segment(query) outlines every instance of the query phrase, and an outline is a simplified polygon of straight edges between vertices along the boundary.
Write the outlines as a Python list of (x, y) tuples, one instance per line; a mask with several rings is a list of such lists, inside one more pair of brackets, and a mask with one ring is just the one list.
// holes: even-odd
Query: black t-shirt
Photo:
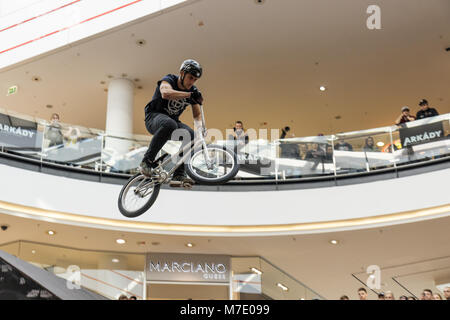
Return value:
[(179, 91), (191, 92), (197, 89), (193, 85), (190, 90), (183, 90), (178, 87), (178, 76), (172, 74), (168, 74), (158, 81), (156, 89), (152, 99), (145, 108), (146, 117), (150, 113), (162, 113), (167, 115), (178, 122), (179, 117), (188, 105), (192, 104), (190, 99), (186, 98), (177, 100), (171, 100), (163, 99), (160, 90), (160, 86), (162, 81), (166, 81), (171, 85), (174, 90)]
[(426, 110), (419, 110), (417, 113), (416, 118), (417, 120), (421, 119), (435, 116), (439, 115), (435, 108), (429, 108)]

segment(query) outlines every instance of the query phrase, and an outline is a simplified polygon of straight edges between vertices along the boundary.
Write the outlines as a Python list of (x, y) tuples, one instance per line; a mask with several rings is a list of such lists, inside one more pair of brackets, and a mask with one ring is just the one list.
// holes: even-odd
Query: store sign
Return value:
[(228, 283), (230, 278), (230, 256), (214, 255), (206, 255), (196, 254), (192, 255), (180, 254), (172, 254), (151, 253), (147, 254), (146, 264), (147, 280), (152, 281), (199, 282)]
[(7, 115), (3, 114), (0, 114), (0, 145), (19, 147), (36, 147), (36, 141), (37, 123)]
[(403, 148), (421, 144), (428, 143), (428, 142), (440, 139), (444, 137), (443, 122), (438, 122), (415, 127), (407, 128), (400, 128), (399, 133), (400, 133), (401, 143)]

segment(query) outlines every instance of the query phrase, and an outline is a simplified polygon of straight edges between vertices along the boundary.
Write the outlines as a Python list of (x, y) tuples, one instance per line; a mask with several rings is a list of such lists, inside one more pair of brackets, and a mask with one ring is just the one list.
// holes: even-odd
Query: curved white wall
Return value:
[(94, 1), (80, 0), (55, 0), (27, 1), (22, 3), (18, 1), (0, 0), (0, 69), (47, 52), (57, 49), (107, 30), (140, 18), (156, 13), (186, 1), (187, 0), (153, 0), (149, 1), (139, 0), (98, 0)]
[[(73, 179), (0, 165), (1, 184), (0, 201), (47, 210), (85, 216), (129, 222), (142, 222), (158, 224), (192, 225), (199, 226), (269, 226), (327, 222), (339, 220), (358, 219), (448, 205), (449, 201), (448, 183), (450, 179), (450, 169), (443, 170), (402, 178), (345, 186), (301, 190), (242, 192), (212, 192), (173, 190), (162, 189), (154, 206), (145, 214), (135, 219), (129, 219), (122, 216), (117, 207), (117, 199), (121, 186)], [(450, 210), (446, 207), (444, 211), (402, 219), (393, 220), (387, 224), (402, 223), (450, 215)], [(334, 230), (352, 229), (348, 225), (336, 226)], [(354, 228), (367, 227), (372, 223), (368, 221), (359, 225)], [(19, 215), (15, 210), (0, 210), (5, 213)], [(286, 228), (284, 232), (303, 233), (298, 230)], [(265, 234), (280, 234), (281, 232), (266, 232)], [(315, 229), (304, 232), (321, 232)], [(179, 231), (171, 233), (192, 233)]]

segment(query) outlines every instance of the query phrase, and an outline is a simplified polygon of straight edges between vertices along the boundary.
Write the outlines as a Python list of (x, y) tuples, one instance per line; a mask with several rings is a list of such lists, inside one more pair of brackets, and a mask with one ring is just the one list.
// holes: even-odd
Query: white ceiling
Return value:
[[(205, 72), (198, 85), (204, 94), (208, 126), (224, 130), (240, 118), (248, 128), (280, 128), (289, 124), (297, 136), (315, 135), (320, 132), (326, 133), (364, 129), (393, 124), (403, 105), (409, 105), (416, 112), (419, 99), (427, 98), (440, 113), (450, 113), (450, 53), (443, 50), (450, 45), (450, 2), (446, 0), (377, 0), (381, 10), (382, 30), (370, 30), (366, 29), (367, 8), (374, 1), (366, 0), (276, 0), (267, 0), (264, 5), (256, 5), (253, 0), (200, 0), (151, 18), (144, 19), (4, 70), (0, 74), (0, 92), (5, 92), (12, 85), (19, 85), (19, 93), (8, 97), (0, 95), (0, 107), (47, 119), (53, 111), (61, 114), (62, 121), (104, 130), (106, 119), (106, 90), (110, 76), (119, 77), (125, 74), (144, 89), (136, 89), (134, 112), (134, 133), (147, 134), (143, 123), (144, 107), (153, 94), (157, 79), (168, 73), (176, 73), (181, 62), (186, 58), (195, 58), (203, 64)], [(146, 42), (145, 47), (138, 47), (135, 42), (143, 38)], [(318, 90), (320, 84), (329, 87), (324, 94)], [(181, 119), (190, 122), (190, 112), (186, 112)], [(33, 83), (32, 76), (39, 76), (43, 81)], [(45, 108), (47, 104), (53, 105), (52, 109)]]
[[(113, 231), (57, 224), (10, 216), (1, 214), (0, 224), (7, 224), (11, 227), (5, 232), (0, 230), (0, 245), (19, 240), (23, 240), (72, 248), (127, 253), (162, 252), (186, 253), (221, 254), (236, 256), (261, 256), (327, 299), (338, 299), (342, 294), (346, 294), (352, 299), (357, 299), (357, 289), (363, 285), (355, 277), (365, 282), (368, 275), (364, 272), (369, 265), (378, 265), (381, 269), (381, 291), (392, 290), (397, 298), (403, 294), (410, 295), (391, 279), (393, 277), (414, 294), (419, 297), (422, 289), (429, 288), (435, 290), (435, 280), (450, 277), (450, 235), (448, 231), (450, 227), (450, 217), (387, 227), (353, 231), (291, 236), (263, 237), (212, 237), (174, 236)], [(62, 259), (63, 254), (70, 255), (70, 250), (51, 250), (36, 246), (21, 244), (21, 257), (31, 257), (31, 248), (48, 257), (48, 261)], [(77, 252), (75, 256), (80, 263), (95, 264), (95, 255)], [(140, 267), (143, 263), (142, 258), (128, 254), (128, 265)], [(114, 241), (118, 238), (123, 238), (128, 242), (120, 246)], [(52, 238), (46, 234), (47, 229), (58, 232)], [(339, 245), (332, 245), (328, 242), (333, 239), (339, 240)], [(190, 249), (184, 245), (190, 241), (196, 245)], [(369, 290), (370, 299), (376, 299), (376, 295)], [(138, 241), (146, 241), (145, 246), (138, 246)], [(153, 246), (153, 242), (160, 243)]]

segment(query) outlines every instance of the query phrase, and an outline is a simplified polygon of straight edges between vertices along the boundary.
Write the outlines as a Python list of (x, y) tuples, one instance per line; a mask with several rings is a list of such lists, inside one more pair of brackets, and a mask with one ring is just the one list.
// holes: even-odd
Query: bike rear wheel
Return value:
[(207, 146), (207, 153), (210, 160), (209, 164), (203, 150), (194, 151), (186, 167), (186, 172), (194, 181), (205, 184), (219, 184), (227, 182), (237, 174), (239, 170), (239, 166), (237, 156), (233, 151), (222, 146), (212, 145)]
[(122, 188), (119, 195), (118, 202), (118, 206), (120, 211), (125, 217), (132, 218), (140, 216), (148, 210), (154, 203), (159, 193), (160, 188), (160, 184), (149, 178), (139, 173), (130, 178)]

